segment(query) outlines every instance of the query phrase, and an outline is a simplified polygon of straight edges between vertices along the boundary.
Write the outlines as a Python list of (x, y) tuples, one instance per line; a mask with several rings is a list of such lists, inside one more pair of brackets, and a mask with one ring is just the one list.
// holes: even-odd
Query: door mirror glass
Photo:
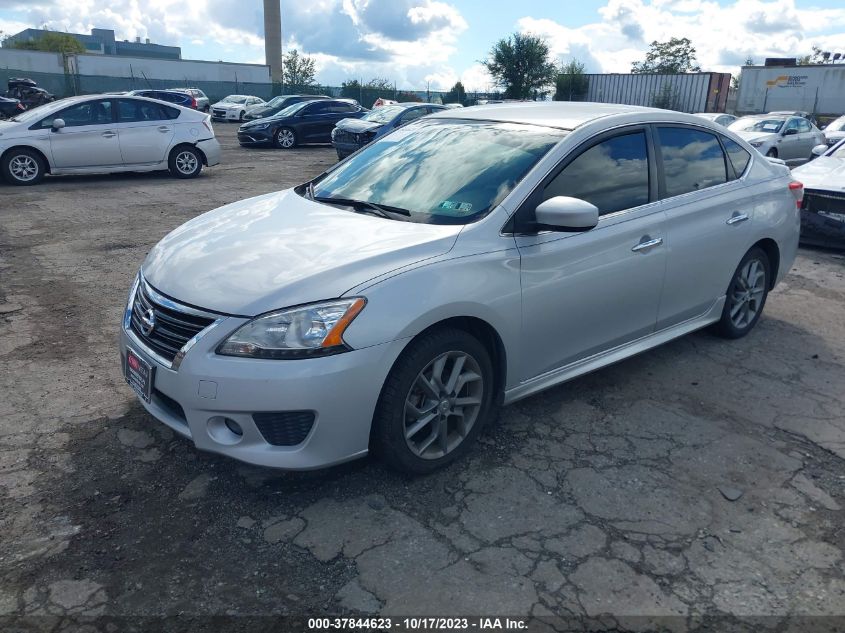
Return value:
[(828, 146), (824, 144), (820, 144), (813, 147), (811, 151), (814, 156), (820, 156), (824, 154), (828, 150)]
[(535, 215), (537, 223), (552, 230), (568, 232), (577, 232), (590, 230), (597, 225), (599, 217), (598, 207), (584, 200), (565, 196), (555, 196), (544, 201), (536, 208)]
[(62, 118), (57, 118), (52, 121), (52, 125), (51, 126), (54, 131), (57, 131), (65, 127), (65, 122)]

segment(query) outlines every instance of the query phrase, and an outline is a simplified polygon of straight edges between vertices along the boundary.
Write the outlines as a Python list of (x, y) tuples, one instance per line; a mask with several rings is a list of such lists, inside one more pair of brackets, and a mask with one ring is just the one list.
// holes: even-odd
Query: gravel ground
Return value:
[[(288, 473), (252, 467), (197, 450), (145, 413), (120, 375), (116, 336), (128, 286), (145, 253), (162, 236), (191, 217), (226, 203), (297, 184), (335, 162), (331, 147), (305, 147), (288, 152), (238, 148), (232, 125), (218, 124), (224, 163), (192, 181), (178, 181), (165, 174), (56, 178), (30, 189), (0, 185), (0, 617), (1, 630), (75, 630), (87, 616), (116, 616), (88, 621), (93, 630), (165, 630), (168, 621), (155, 616), (254, 616), (249, 631), (267, 615), (492, 615), (593, 618), (593, 627), (697, 629), (742, 630), (749, 616), (766, 616), (755, 625), (772, 630), (808, 630), (811, 620), (786, 620), (790, 616), (845, 616), (845, 578), (842, 561), (845, 460), (845, 259), (832, 253), (802, 250), (789, 278), (771, 295), (764, 317), (750, 337), (730, 343), (703, 331), (503, 409), (470, 458), (430, 477), (406, 480), (370, 458), (323, 472)], [(546, 619), (531, 626), (565, 628), (564, 620)], [(845, 623), (829, 617), (811, 621), (831, 628)], [(248, 622), (234, 618), (228, 631)]]

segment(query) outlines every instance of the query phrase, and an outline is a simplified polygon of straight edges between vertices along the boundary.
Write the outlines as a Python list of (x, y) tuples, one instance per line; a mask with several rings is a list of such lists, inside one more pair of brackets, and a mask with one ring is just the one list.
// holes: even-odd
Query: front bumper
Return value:
[[(229, 316), (223, 319), (191, 347), (176, 370), (166, 366), (135, 336), (122, 327), (120, 341), (122, 368), (128, 346), (155, 368), (151, 401), (138, 400), (151, 415), (194, 443), (197, 449), (218, 453), (256, 465), (296, 470), (321, 468), (363, 456), (368, 452), (370, 428), (375, 407), (386, 376), (404, 346), (405, 341), (396, 341), (326, 357), (285, 361), (237, 358), (217, 355), (214, 351), (222, 340), (248, 320)], [(292, 447), (270, 444), (260, 430), (252, 414), (271, 412), (313, 412), (314, 421), (304, 440)], [(220, 422), (226, 418), (235, 421), (243, 431), (239, 438)]]
[(251, 129), (243, 130), (239, 129), (237, 134), (238, 142), (242, 145), (261, 145), (273, 143), (272, 130), (269, 128), (255, 130)]
[(332, 140), (332, 145), (336, 151), (339, 159), (345, 158), (355, 152), (362, 147), (364, 147), (367, 143), (358, 144), (353, 142), (339, 142), (335, 140)]
[(220, 163), (221, 151), (220, 145), (216, 138), (212, 138), (199, 141), (196, 143), (196, 147), (204, 153), (207, 161), (207, 166), (213, 166)]
[(235, 110), (215, 108), (212, 107), (211, 114), (213, 120), (221, 121), (239, 121), (241, 109), (235, 109)]

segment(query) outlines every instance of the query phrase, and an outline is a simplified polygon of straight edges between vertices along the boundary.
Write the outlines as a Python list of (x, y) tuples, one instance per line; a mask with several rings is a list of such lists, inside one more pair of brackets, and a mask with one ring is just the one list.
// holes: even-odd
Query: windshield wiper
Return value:
[(313, 197), (312, 191), (312, 199), (318, 202), (333, 204), (346, 205), (366, 210), (389, 219), (395, 219), (392, 215), (399, 215), (407, 217), (411, 217), (411, 212), (406, 209), (385, 205), (381, 205), (367, 201), (350, 199), (335, 197)]

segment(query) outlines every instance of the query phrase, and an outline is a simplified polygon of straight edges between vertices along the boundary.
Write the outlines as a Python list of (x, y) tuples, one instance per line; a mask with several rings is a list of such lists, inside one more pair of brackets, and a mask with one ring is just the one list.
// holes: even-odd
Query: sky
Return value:
[[(343, 80), (385, 78), (396, 83), (400, 89), (447, 89), (460, 79), (468, 91), (493, 89), (493, 83), (480, 63), (496, 41), (516, 31), (544, 36), (556, 61), (565, 62), (576, 59), (584, 63), (588, 72), (630, 72), (631, 63), (643, 58), (650, 42), (688, 36), (696, 49), (702, 70), (736, 73), (748, 57), (761, 64), (764, 58), (808, 55), (813, 45), (845, 55), (845, 3), (841, 0), (578, 0), (574, 2), (554, 0), (281, 0), (283, 50), (297, 49), (316, 59), (318, 83), (338, 86)], [(182, 46), (182, 58), (264, 63), (262, 0), (51, 0), (0, 0), (0, 31), (9, 35), (28, 27), (88, 33), (92, 27), (115, 29), (118, 39), (150, 38), (155, 43)]]

